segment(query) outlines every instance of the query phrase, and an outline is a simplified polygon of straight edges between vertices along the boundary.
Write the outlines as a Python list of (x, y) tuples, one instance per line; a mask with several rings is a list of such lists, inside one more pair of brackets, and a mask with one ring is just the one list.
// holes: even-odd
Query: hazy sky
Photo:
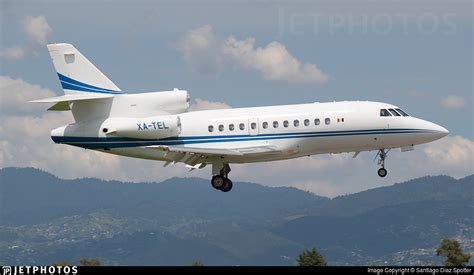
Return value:
[(0, 80), (0, 166), (34, 166), (67, 178), (84, 176), (135, 181), (158, 181), (173, 176), (189, 176), (210, 177), (210, 168), (188, 174), (184, 166), (162, 168), (159, 162), (123, 158), (55, 144), (49, 138), (50, 129), (73, 121), (68, 113), (46, 113), (46, 107), (24, 103), (28, 100), (61, 94), (60, 86), (46, 50), (45, 43), (68, 42), (73, 44), (123, 90), (130, 93), (171, 89), (175, 87), (188, 90), (199, 108), (211, 108), (229, 105), (233, 107), (344, 100), (369, 100), (393, 103), (415, 116), (435, 122), (451, 130), (449, 137), (406, 153), (394, 150), (387, 162), (389, 175), (381, 180), (376, 174), (375, 152), (363, 153), (354, 161), (349, 154), (322, 156), (263, 164), (235, 165), (231, 174), (234, 181), (242, 180), (277, 186), (293, 186), (325, 195), (332, 196), (385, 185), (419, 176), (443, 174), (460, 177), (473, 173), (474, 138), (473, 123), (473, 52), (472, 1), (187, 1), (1, 1)]

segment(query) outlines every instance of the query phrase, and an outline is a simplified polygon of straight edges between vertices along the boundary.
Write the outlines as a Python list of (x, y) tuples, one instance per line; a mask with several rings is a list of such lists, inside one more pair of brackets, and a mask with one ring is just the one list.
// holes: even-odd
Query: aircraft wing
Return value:
[[(205, 163), (208, 157), (223, 156), (243, 156), (257, 154), (276, 154), (282, 151), (277, 150), (275, 146), (266, 145), (258, 146), (245, 147), (227, 148), (206, 148), (194, 147), (174, 146), (158, 145), (156, 146), (149, 146), (146, 148), (151, 148), (156, 150), (160, 150), (166, 152), (166, 157), (175, 162), (182, 162), (194, 167), (194, 166), (198, 165)], [(205, 167), (201, 165), (203, 167), (197, 167), (200, 168)]]

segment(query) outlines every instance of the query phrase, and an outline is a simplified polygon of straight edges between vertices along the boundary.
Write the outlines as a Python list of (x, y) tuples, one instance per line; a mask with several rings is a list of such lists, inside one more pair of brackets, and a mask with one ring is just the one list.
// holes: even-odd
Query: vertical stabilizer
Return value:
[(122, 94), (123, 92), (85, 57), (73, 46), (71, 44), (63, 43), (59, 43), (57, 44), (49, 44), (47, 47), (65, 94), (86, 93)]

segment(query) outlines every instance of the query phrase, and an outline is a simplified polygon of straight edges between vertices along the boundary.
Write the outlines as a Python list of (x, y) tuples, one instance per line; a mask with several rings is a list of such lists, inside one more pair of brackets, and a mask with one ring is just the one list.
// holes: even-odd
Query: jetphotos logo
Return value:
[(63, 274), (65, 275), (72, 274), (70, 275), (77, 274), (78, 270), (77, 266), (2, 266), (0, 270), (0, 275), (12, 275), (35, 274)]

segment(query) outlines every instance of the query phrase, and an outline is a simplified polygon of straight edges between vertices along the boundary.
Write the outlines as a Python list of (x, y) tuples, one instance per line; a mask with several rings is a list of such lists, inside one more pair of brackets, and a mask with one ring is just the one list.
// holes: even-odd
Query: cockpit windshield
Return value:
[(380, 112), (380, 116), (391, 116), (387, 109), (381, 109)]
[(407, 113), (402, 110), (398, 108), (395, 110), (403, 116), (409, 116)]
[(402, 116), (398, 113), (393, 109), (389, 109), (390, 113), (395, 116)]
[(380, 109), (380, 115), (381, 117), (398, 116), (403, 116), (405, 117), (410, 116), (407, 113), (402, 110), (398, 108), (394, 109), (393, 108), (389, 108), (387, 109)]

